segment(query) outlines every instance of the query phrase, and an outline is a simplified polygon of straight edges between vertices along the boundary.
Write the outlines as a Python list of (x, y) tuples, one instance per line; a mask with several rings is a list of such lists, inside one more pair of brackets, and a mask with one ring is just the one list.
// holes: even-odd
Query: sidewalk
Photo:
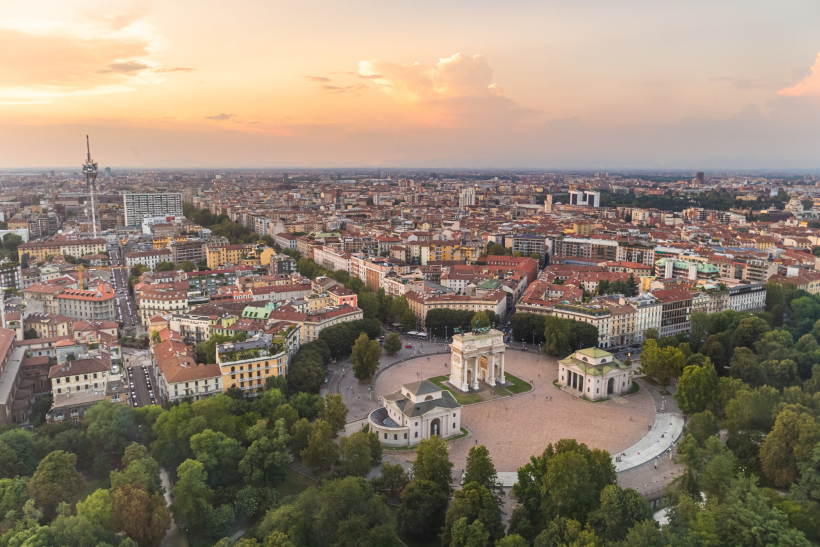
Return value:
[(612, 456), (615, 470), (619, 473), (646, 463), (661, 456), (669, 450), (682, 433), (684, 424), (683, 417), (675, 413), (659, 413), (656, 416), (655, 422), (648, 433), (636, 443), (620, 453)]

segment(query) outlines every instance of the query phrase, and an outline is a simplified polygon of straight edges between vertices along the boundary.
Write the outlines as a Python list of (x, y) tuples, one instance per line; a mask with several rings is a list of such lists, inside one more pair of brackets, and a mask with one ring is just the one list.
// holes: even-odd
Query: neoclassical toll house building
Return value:
[(504, 334), (496, 329), (479, 329), (474, 332), (454, 335), (452, 344), (450, 344), (451, 354), (451, 368), (449, 383), (456, 388), (462, 391), (478, 390), (480, 381), (492, 386), (506, 383), (504, 359), (505, 351)]
[(376, 433), (381, 443), (390, 446), (411, 446), (433, 436), (450, 437), (459, 434), (461, 430), (461, 407), (450, 392), (442, 389), (429, 381), (423, 380), (404, 385), (396, 392), (382, 396), (383, 406), (372, 411), (368, 418), (370, 429)]
[(568, 357), (559, 361), (558, 374), (558, 381), (560, 385), (566, 387), (569, 392), (593, 401), (629, 392), (632, 382), (632, 371), (630, 366), (618, 360), (609, 352), (596, 348), (587, 348), (576, 351)]

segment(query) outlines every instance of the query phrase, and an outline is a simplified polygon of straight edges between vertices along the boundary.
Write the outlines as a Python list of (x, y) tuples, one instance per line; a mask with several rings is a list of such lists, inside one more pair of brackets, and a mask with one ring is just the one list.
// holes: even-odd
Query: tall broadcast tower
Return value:
[(98, 169), (98, 164), (92, 160), (90, 153), (90, 146), (88, 134), (86, 135), (87, 153), (86, 160), (82, 167), (82, 170), (85, 175), (87, 184), (90, 194), (93, 238), (97, 238), (96, 207), (95, 201), (96, 185), (96, 181)]

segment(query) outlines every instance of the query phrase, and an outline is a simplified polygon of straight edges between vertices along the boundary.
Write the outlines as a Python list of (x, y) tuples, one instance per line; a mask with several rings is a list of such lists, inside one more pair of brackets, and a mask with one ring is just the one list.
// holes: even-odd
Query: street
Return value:
[(156, 379), (146, 351), (138, 353), (130, 354), (124, 354), (125, 366), (124, 370), (126, 383), (128, 384), (131, 397), (130, 404), (136, 407), (159, 403), (159, 395), (157, 391)]
[(117, 308), (118, 320), (122, 323), (124, 328), (127, 329), (135, 327), (139, 324), (136, 305), (128, 289), (129, 268), (125, 267), (112, 267), (112, 280), (117, 297)]

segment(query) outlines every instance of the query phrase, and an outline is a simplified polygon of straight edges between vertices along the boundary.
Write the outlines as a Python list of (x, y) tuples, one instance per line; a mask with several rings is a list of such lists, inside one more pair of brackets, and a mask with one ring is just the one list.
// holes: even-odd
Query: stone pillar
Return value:
[(479, 387), (479, 357), (473, 357), (473, 372), (474, 370), (472, 388), (478, 391)]
[(497, 360), (497, 353), (491, 353), (488, 362), (488, 384), (492, 386), (496, 386), (495, 367)]
[(501, 352), (499, 355), (500, 360), (500, 364), (499, 371), (500, 375), (497, 380), (502, 384), (506, 384), (505, 359), (505, 353)]

